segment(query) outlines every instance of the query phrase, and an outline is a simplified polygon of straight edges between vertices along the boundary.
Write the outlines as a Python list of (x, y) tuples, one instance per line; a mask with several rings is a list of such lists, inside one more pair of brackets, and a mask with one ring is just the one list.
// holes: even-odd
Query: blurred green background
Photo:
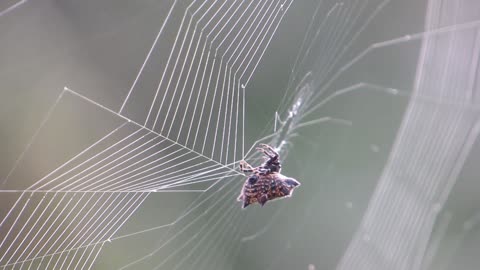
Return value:
[[(116, 269), (139, 258), (160, 247), (169, 236), (180, 235), (153, 256), (129, 269), (151, 269), (168, 259), (162, 269), (335, 269), (360, 222), (387, 158), (407, 104), (415, 75), (420, 41), (416, 40), (374, 50), (344, 73), (328, 90), (325, 97), (345, 87), (359, 83), (371, 83), (401, 90), (402, 95), (392, 95), (384, 92), (365, 89), (337, 97), (310, 116), (309, 120), (328, 116), (351, 121), (351, 126), (327, 122), (298, 129), (288, 142), (288, 157), (284, 159), (283, 172), (303, 183), (292, 198), (236, 211), (233, 218), (218, 218), (228, 205), (234, 204), (243, 178), (235, 178), (234, 194), (221, 199), (221, 204), (204, 217), (206, 223), (210, 218), (219, 219), (219, 227), (207, 237), (193, 236), (203, 223), (196, 224), (183, 234), (181, 224), (171, 230), (159, 230), (107, 243), (93, 269)], [(113, 110), (119, 109), (173, 1), (51, 0), (27, 1), (0, 19), (1, 44), (0, 49), (0, 126), (0, 177), (6, 176), (47, 112), (65, 86)], [(296, 0), (287, 12), (246, 90), (246, 144), (248, 149), (257, 139), (273, 132), (275, 112), (279, 111), (283, 119), (291, 104), (282, 100), (283, 95), (293, 90), (287, 88), (294, 62), (318, 2)], [(117, 126), (122, 121), (99, 108), (66, 94), (4, 189), (23, 189)], [(426, 1), (406, 0), (393, 0), (382, 9), (362, 32), (358, 23), (348, 35), (360, 34), (345, 55), (338, 59), (337, 69), (375, 43), (423, 31)], [(119, 233), (123, 235), (169, 223), (179, 216), (199, 194), (159, 193), (151, 196)], [(476, 187), (470, 180), (477, 175), (474, 167), (466, 172), (455, 189), (450, 203), (458, 224), (444, 242), (447, 248), (464, 220), (474, 212), (473, 202), (465, 203), (463, 193)], [(19, 194), (2, 193), (0, 199), (0, 217), (5, 216)], [(359, 15), (359, 22), (365, 22), (382, 2), (372, 0)], [(447, 269), (475, 269), (475, 253), (471, 252), (463, 268), (452, 267)], [(176, 30), (172, 26), (160, 40), (160, 44), (171, 42)], [(191, 251), (181, 246), (193, 237), (193, 242), (201, 241), (198, 249)], [(354, 18), (344, 17), (333, 20), (338, 25), (330, 29), (342, 31), (342, 24)], [(324, 66), (306, 65), (299, 68), (301, 73)], [(336, 3), (325, 1), (322, 6), (323, 13)], [(335, 38), (334, 32), (319, 38)], [(321, 55), (324, 51), (318, 48), (312, 55)], [(135, 103), (140, 112), (146, 104)], [(190, 3), (179, 1), (183, 9)], [(173, 16), (171, 20), (179, 22), (181, 17)], [(166, 45), (159, 54), (169, 52)], [(186, 222), (199, 216), (196, 212)], [(12, 4), (2, 4), (0, 10)]]

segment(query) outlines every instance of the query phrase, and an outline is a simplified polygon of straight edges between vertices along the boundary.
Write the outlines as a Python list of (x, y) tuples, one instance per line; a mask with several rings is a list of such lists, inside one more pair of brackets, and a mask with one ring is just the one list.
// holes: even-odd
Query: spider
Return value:
[(251, 173), (245, 182), (241, 193), (237, 200), (243, 202), (243, 208), (256, 202), (263, 206), (267, 201), (291, 196), (293, 191), (300, 183), (296, 180), (280, 174), (281, 166), (279, 155), (271, 146), (265, 144), (261, 144), (256, 149), (265, 155), (265, 161), (262, 165), (255, 168), (243, 160), (240, 163), (240, 170), (245, 173)]

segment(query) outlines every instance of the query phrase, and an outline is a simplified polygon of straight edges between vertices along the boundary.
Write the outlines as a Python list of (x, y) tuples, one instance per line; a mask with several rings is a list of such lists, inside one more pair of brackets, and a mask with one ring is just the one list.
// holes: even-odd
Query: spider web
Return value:
[[(96, 110), (111, 118), (110, 122), (119, 123), (98, 138), (92, 136), (92, 143), (47, 174), (22, 188), (16, 183), (16, 189), (5, 188), (3, 192), (11, 192), (20, 194), (2, 221), (1, 261), (4, 268), (75, 269), (91, 268), (106, 243), (148, 232), (174, 227), (173, 236), (168, 236), (144, 257), (121, 267), (127, 268), (162, 252), (165, 246), (175, 245), (189, 233), (185, 230), (201, 221), (210, 209), (216, 209), (207, 222), (200, 223), (203, 229), (193, 231), (197, 235), (184, 243), (189, 244), (201, 231), (207, 233), (217, 226), (211, 224), (218, 215), (225, 218), (222, 209), (232, 218), (235, 213), (236, 204), (219, 204), (238, 193), (241, 182), (232, 176), (240, 175), (235, 169), (237, 160), (244, 155), (244, 91), (291, 1), (228, 2), (214, 1), (193, 1), (189, 3), (173, 1), (145, 58), (133, 83), (119, 109), (113, 110), (65, 86), (39, 127), (3, 181), (3, 186), (7, 188), (22, 162), (43, 136), (51, 137), (48, 133), (55, 118), (76, 106), (83, 106), (82, 110)], [(118, 232), (152, 194), (169, 193), (175, 194), (163, 203), (175, 202), (181, 192), (203, 194), (188, 205), (169, 223), (136, 232), (123, 234)], [(137, 112), (132, 117), (132, 104), (137, 104), (146, 94), (151, 101), (144, 112)], [(158, 41), (172, 29), (177, 32), (171, 44), (167, 41), (160, 45)], [(154, 267), (159, 268), (171, 261), (173, 257), (182, 248), (177, 248)], [(168, 57), (163, 60), (162, 46), (170, 46)], [(143, 90), (153, 82), (157, 84), (150, 92)], [(223, 190), (225, 195), (211, 197)], [(193, 252), (199, 247), (193, 244), (190, 248)], [(181, 19), (178, 23), (174, 17), (181, 15)]]
[[(277, 84), (283, 91), (276, 90), (263, 96), (258, 78), (266, 67), (261, 60), (288, 30), (281, 22), (296, 1), (200, 1), (174, 1), (158, 6), (145, 1), (143, 10), (133, 10), (127, 21), (119, 18), (125, 7), (109, 10), (77, 29), (75, 21), (109, 3), (82, 6), (68, 0), (60, 6), (64, 14), (72, 23), (61, 28), (73, 49), (60, 54), (80, 59), (88, 52), (98, 50), (94, 56), (117, 65), (113, 48), (126, 52), (140, 45), (142, 54), (136, 53), (131, 65), (119, 68), (118, 74), (106, 73), (103, 81), (93, 67), (57, 73), (52, 82), (39, 83), (50, 91), (41, 118), (35, 119), (36, 126), (15, 150), (19, 157), (9, 161), (2, 184), (2, 211), (0, 227), (0, 265), (5, 269), (223, 269), (238, 268), (233, 262), (241, 257), (242, 268), (265, 269), (329, 268), (348, 269), (409, 269), (429, 266), (422, 254), (434, 253), (438, 246), (427, 247), (433, 227), (476, 137), (475, 98), (478, 18), (465, 13), (470, 4), (467, 0), (450, 7), (445, 1), (429, 1), (425, 30), (406, 28), (371, 38), (368, 31), (382, 15), (398, 8), (398, 1), (359, 0), (346, 3), (331, 1), (305, 4), (308, 15), (297, 45), (298, 58), (292, 58), (290, 76)], [(378, 183), (370, 183), (364, 200), (349, 194), (339, 202), (319, 190), (333, 188), (324, 180), (309, 183), (310, 191), (302, 194), (300, 205), (303, 209), (281, 224), (282, 238), (275, 240), (274, 226), (295, 208), (281, 201), (269, 208), (242, 211), (235, 201), (244, 178), (236, 169), (240, 159), (257, 164), (262, 159), (252, 150), (259, 141), (276, 146), (284, 161), (289, 152), (308, 147), (319, 170), (317, 151), (324, 152), (321, 179), (332, 177), (345, 163), (342, 158), (354, 147), (369, 145), (369, 158), (380, 152), (390, 156), (387, 163), (377, 162), (383, 170)], [(317, 223), (308, 217), (325, 214), (318, 207), (325, 200), (335, 201), (347, 209), (358, 208), (358, 216), (344, 232), (332, 260), (329, 251), (319, 255), (314, 245), (308, 252), (300, 251), (311, 241), (320, 242), (328, 230), (315, 237), (302, 233)], [(370, 81), (351, 71), (360, 66), (378, 64), (383, 51), (391, 53), (402, 49), (415, 56), (421, 47), (417, 71), (392, 81), (384, 74), (369, 77)], [(364, 106), (363, 100), (396, 105), (398, 119), (389, 125), (392, 133), (351, 144), (348, 139), (367, 126), (365, 119), (372, 122), (380, 109), (376, 107), (358, 116), (337, 106)], [(47, 10), (55, 5), (48, 1), (32, 3), (21, 0), (2, 10), (0, 19), (12, 24), (30, 6)], [(315, 141), (321, 123), (329, 123), (332, 131), (322, 139), (333, 143), (331, 149)], [(404, 183), (390, 174), (408, 168), (410, 182)], [(296, 158), (298, 169), (308, 165), (308, 159)], [(298, 170), (299, 179), (310, 179), (316, 176)], [(149, 33), (140, 40), (134, 40), (140, 29)], [(404, 227), (411, 223), (419, 225), (402, 234)], [(121, 89), (114, 94), (103, 92), (105, 88)], [(425, 116), (425, 109), (417, 106), (427, 106), (433, 117)], [(445, 223), (440, 223), (438, 237), (442, 237)], [(107, 49), (94, 47), (96, 42), (107, 44)], [(248, 129), (257, 119), (259, 130)], [(431, 65), (445, 67), (432, 71), (426, 69)], [(413, 88), (408, 82), (409, 77), (417, 79)], [(440, 16), (452, 9), (455, 16)], [(428, 118), (431, 124), (417, 131)], [(119, 22), (120, 28), (102, 20)], [(66, 82), (66, 87), (57, 85), (59, 80)], [(395, 133), (405, 110), (403, 123)], [(441, 128), (444, 135), (433, 133)], [(422, 165), (417, 160), (428, 157)], [(20, 96), (21, 104), (29, 104)]]

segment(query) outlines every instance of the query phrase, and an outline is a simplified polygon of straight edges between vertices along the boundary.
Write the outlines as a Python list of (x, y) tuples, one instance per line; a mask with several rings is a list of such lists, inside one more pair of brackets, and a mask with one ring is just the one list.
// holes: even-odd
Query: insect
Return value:
[(251, 173), (245, 182), (241, 193), (237, 200), (243, 202), (243, 209), (249, 205), (257, 202), (263, 206), (267, 201), (291, 196), (294, 189), (301, 184), (296, 180), (280, 174), (281, 168), (281, 164), (278, 153), (270, 146), (265, 144), (261, 144), (256, 149), (265, 155), (265, 162), (260, 166), (253, 168), (251, 165), (244, 161), (240, 161), (240, 170), (245, 173)]

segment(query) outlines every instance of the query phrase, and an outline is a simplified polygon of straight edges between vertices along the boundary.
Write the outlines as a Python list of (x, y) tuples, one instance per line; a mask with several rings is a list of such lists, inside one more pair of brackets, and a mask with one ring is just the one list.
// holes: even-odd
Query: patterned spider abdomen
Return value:
[(301, 184), (293, 178), (289, 178), (279, 173), (262, 174), (258, 173), (253, 173), (245, 182), (242, 192), (238, 198), (238, 201), (243, 201), (243, 209), (249, 205), (257, 202), (263, 206), (267, 201), (280, 198), (291, 197), (293, 190)]

